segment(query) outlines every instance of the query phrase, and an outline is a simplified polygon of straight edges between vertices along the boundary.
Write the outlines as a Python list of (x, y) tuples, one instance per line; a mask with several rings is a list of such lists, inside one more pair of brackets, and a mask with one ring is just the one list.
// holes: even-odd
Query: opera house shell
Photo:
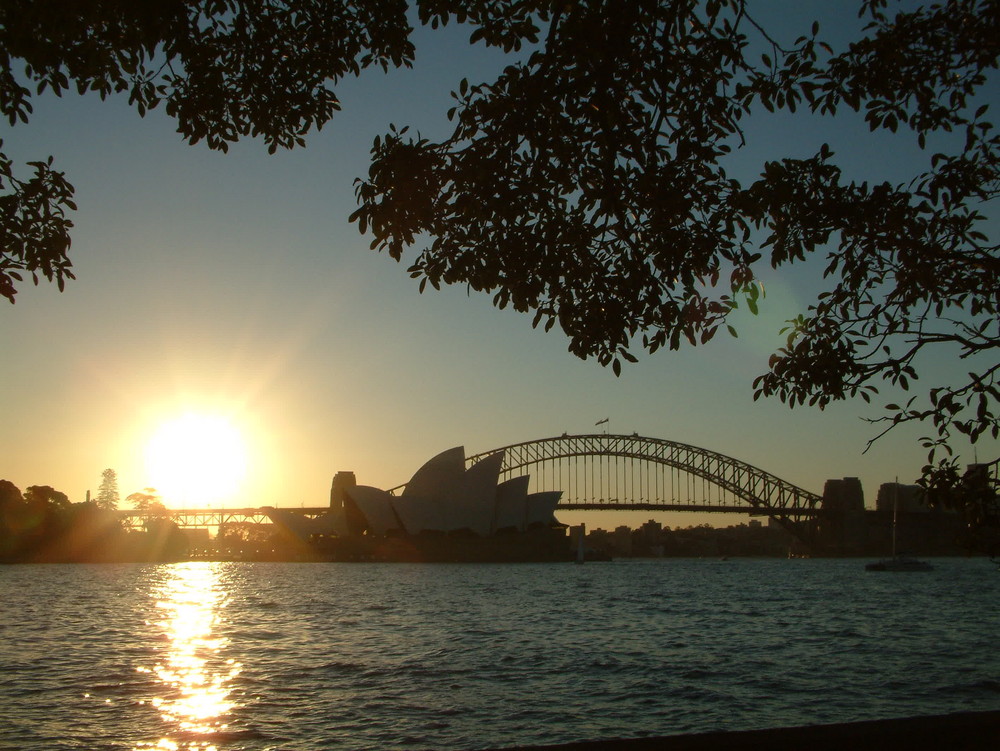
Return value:
[(338, 473), (333, 484), (330, 513), (311, 519), (288, 510), (268, 509), (269, 516), (277, 525), (304, 542), (308, 540), (336, 559), (366, 559), (446, 560), (529, 559), (547, 560), (568, 555), (568, 537), (553, 515), (562, 491), (529, 493), (529, 476), (521, 476), (500, 483), (504, 452), (496, 452), (467, 468), (464, 447), (455, 447), (433, 457), (416, 472), (398, 495), (378, 488), (354, 484), (352, 473)]

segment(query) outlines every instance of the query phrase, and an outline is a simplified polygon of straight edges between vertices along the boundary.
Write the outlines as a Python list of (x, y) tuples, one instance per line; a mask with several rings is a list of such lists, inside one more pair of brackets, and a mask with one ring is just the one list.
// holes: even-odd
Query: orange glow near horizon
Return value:
[(194, 508), (230, 502), (239, 494), (247, 471), (248, 461), (246, 444), (242, 433), (228, 417), (215, 414), (189, 412), (161, 424), (149, 441), (146, 448), (146, 468), (150, 486), (155, 489), (165, 505), (176, 508)]

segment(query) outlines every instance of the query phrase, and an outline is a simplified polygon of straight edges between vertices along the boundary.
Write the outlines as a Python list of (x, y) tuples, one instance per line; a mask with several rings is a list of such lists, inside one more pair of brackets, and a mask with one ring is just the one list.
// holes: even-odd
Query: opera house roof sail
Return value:
[(420, 467), (398, 495), (378, 488), (354, 484), (352, 473), (338, 473), (331, 494), (330, 512), (314, 520), (275, 508), (268, 512), (274, 522), (303, 541), (314, 535), (339, 536), (372, 535), (376, 536), (464, 532), (487, 538), (501, 532), (524, 532), (534, 528), (560, 526), (553, 515), (562, 492), (529, 493), (529, 476), (521, 476), (500, 483), (505, 452), (499, 450), (467, 468), (464, 447), (459, 446), (440, 453)]
[(371, 487), (357, 486), (345, 490), (345, 505), (350, 516), (351, 506), (365, 520), (367, 533), (382, 535), (395, 531), (411, 535), (427, 532), (448, 532), (466, 529), (484, 538), (504, 529), (525, 530), (533, 524), (549, 525), (557, 523), (553, 515), (561, 492), (528, 493), (529, 477), (523, 476), (501, 483), (500, 478), (504, 457), (502, 450), (490, 455), (466, 469), (464, 447), (456, 447), (443, 452), (426, 462), (413, 476), (398, 496)]

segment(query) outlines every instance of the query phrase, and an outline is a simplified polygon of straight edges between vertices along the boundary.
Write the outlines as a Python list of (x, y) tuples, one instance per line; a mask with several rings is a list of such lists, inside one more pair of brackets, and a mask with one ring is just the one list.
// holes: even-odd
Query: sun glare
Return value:
[(239, 490), (246, 471), (247, 461), (245, 445), (241, 433), (226, 416), (189, 413), (161, 425), (149, 442), (146, 453), (146, 463), (150, 481), (166, 505), (174, 507), (190, 506), (195, 507), (227, 502), (234, 499)]

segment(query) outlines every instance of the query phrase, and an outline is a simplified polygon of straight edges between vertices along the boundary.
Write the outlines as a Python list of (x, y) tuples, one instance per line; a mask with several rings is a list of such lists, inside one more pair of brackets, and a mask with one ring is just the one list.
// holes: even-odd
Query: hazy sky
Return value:
[[(707, 347), (644, 356), (620, 376), (570, 355), (562, 333), (531, 330), (530, 316), (492, 309), (489, 296), (467, 295), (463, 287), (420, 295), (401, 264), (375, 252), (347, 217), (355, 207), (352, 180), (366, 173), (371, 140), (392, 122), (412, 125), (433, 138), (446, 133), (450, 94), (463, 76), (483, 81), (504, 62), (498, 55), (466, 45), (468, 30), (449, 28), (446, 33), (419, 32), (416, 70), (368, 73), (337, 88), (345, 109), (325, 129), (308, 137), (308, 148), (268, 156), (261, 142), (240, 142), (226, 155), (184, 143), (161, 110), (141, 118), (121, 99), (39, 98), (29, 126), (0, 126), (6, 152), (18, 163), (51, 155), (77, 189), (71, 256), (77, 278), (60, 294), (54, 284), (22, 285), (15, 305), (0, 310), (4, 418), (0, 435), (0, 476), (20, 486), (51, 485), (78, 501), (98, 489), (104, 468), (116, 469), (122, 497), (151, 484), (144, 451), (159, 425), (187, 411), (227, 415), (243, 434), (251, 460), (238, 505), (320, 505), (326, 503), (332, 474), (353, 469), (361, 483), (387, 488), (404, 482), (430, 456), (458, 444), (475, 453), (512, 443), (567, 433), (620, 432), (682, 441), (739, 458), (818, 493), (828, 477), (859, 476), (871, 506), (880, 482), (915, 479), (927, 454), (915, 440), (927, 429), (900, 429), (861, 454), (878, 429), (864, 421), (894, 397), (839, 405), (823, 412), (752, 400), (751, 380), (764, 371), (782, 321), (801, 311), (823, 283), (808, 268), (767, 278), (763, 315), (739, 320), (740, 339), (720, 336)], [(826, 139), (861, 178), (892, 175), (915, 154), (905, 139), (871, 139), (859, 120), (824, 121), (804, 116), (750, 122), (750, 147), (733, 162), (751, 179), (765, 158), (811, 155)], [(811, 11), (802, 4), (775, 4), (785, 22), (807, 30)], [(559, 520), (607, 526), (636, 518), (562, 512)], [(941, 371), (962, 367), (945, 359), (932, 366)], [(986, 443), (979, 456), (994, 458), (997, 446)]]

